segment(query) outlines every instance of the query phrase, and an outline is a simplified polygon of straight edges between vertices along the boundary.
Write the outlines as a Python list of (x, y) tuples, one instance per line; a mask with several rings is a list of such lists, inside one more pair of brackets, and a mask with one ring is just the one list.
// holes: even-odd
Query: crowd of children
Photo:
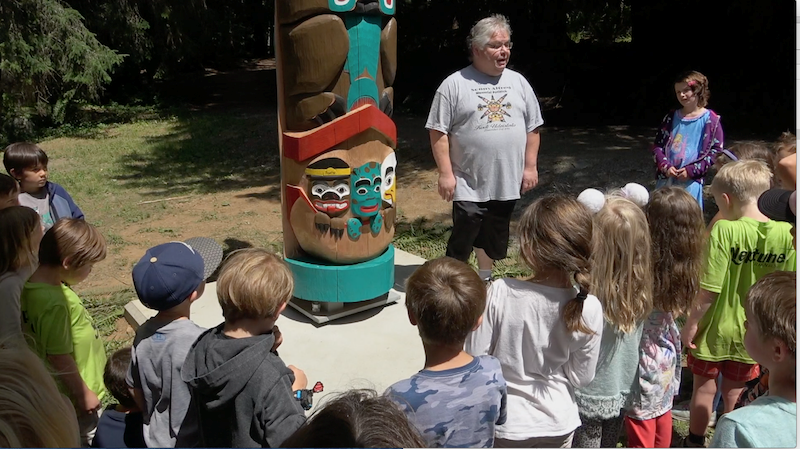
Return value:
[[(693, 377), (688, 436), (680, 444), (702, 447), (718, 390), (724, 411), (710, 445), (720, 447), (796, 445), (796, 367), (795, 137), (784, 134), (774, 152), (749, 144), (722, 150), (723, 136), (719, 115), (708, 109), (708, 78), (694, 71), (677, 78), (674, 89), (682, 108), (665, 116), (653, 149), (658, 188), (644, 198), (629, 187), (591, 199), (556, 194), (539, 197), (523, 212), (518, 228), (521, 258), (534, 274), (528, 279), (504, 278), (485, 283), (469, 265), (447, 257), (428, 261), (408, 278), (405, 299), (410, 324), (418, 328), (426, 359), (421, 371), (390, 386), (385, 393), (356, 389), (333, 397), (307, 419), (296, 392), (308, 388), (306, 374), (277, 355), (283, 338), (276, 323), (292, 296), (294, 284), (289, 268), (276, 254), (253, 248), (235, 251), (224, 260), (221, 246), (207, 237), (161, 244), (147, 250), (131, 271), (138, 300), (158, 313), (138, 328), (132, 345), (107, 356), (104, 345), (74, 287), (106, 256), (106, 242), (62, 187), (47, 180), (47, 156), (36, 144), (16, 143), (6, 148), (3, 161), (10, 176), (0, 175), (0, 441), (5, 446), (187, 447), (615, 447), (623, 431), (628, 447), (668, 447), (674, 443), (671, 411), (681, 383), (682, 351)], [(216, 291), (225, 322), (206, 330), (189, 320), (191, 306), (205, 291), (205, 281), (220, 267)], [(704, 178), (713, 166), (717, 170), (709, 189), (720, 212), (706, 230), (702, 208)], [(102, 409), (101, 402), (110, 394), (117, 402)]]

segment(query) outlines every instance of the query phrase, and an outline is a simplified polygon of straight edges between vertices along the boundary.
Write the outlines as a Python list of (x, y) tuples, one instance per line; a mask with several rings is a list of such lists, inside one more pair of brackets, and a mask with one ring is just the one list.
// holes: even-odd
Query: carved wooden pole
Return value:
[(394, 284), (394, 250), (391, 244), (397, 207), (396, 182), (396, 129), (391, 117), (393, 106), (393, 83), (396, 71), (396, 41), (395, 0), (276, 0), (276, 57), (278, 70), (279, 134), (281, 158), (284, 255), (295, 276), (295, 296), (303, 300), (326, 302), (353, 302), (369, 300), (385, 295)]

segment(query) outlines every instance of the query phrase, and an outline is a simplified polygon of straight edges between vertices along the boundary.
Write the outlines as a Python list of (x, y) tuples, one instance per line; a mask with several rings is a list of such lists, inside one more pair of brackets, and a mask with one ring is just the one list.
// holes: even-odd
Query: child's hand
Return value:
[(92, 391), (86, 388), (83, 394), (78, 397), (76, 402), (76, 407), (78, 411), (86, 414), (90, 414), (101, 407), (100, 401), (97, 395)]
[(273, 345), (271, 349), (272, 352), (276, 351), (283, 341), (282, 334), (279, 329), (278, 326), (274, 326), (272, 332), (274, 336), (275, 340)]
[(294, 372), (295, 380), (292, 386), (293, 391), (299, 390), (307, 388), (308, 382), (307, 378), (304, 372), (298, 368), (292, 365), (289, 365), (288, 368)]
[(676, 178), (681, 181), (685, 181), (689, 179), (689, 176), (687, 171), (686, 168), (682, 168), (676, 171)]
[(667, 174), (667, 176), (675, 178), (678, 176), (678, 170), (674, 167), (669, 167), (666, 174)]
[(698, 328), (698, 323), (693, 323), (687, 322), (681, 330), (681, 341), (684, 347), (691, 349), (695, 349), (696, 347), (693, 342), (694, 337), (695, 338)]

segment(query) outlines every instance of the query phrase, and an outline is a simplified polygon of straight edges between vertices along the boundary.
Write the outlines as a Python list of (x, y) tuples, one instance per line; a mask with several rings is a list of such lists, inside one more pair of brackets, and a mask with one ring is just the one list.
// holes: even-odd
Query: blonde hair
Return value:
[(22, 206), (14, 206), (0, 210), (0, 274), (17, 270), (25, 266), (32, 265), (36, 262), (36, 257), (33, 252), (39, 249), (32, 248), (31, 237), (37, 226), (41, 226), (39, 215), (33, 209)]
[(566, 304), (563, 311), (563, 318), (569, 331), (574, 332), (593, 333), (582, 320), (583, 302), (590, 289), (590, 259), (591, 255), (593, 226), (591, 213), (586, 207), (575, 199), (562, 195), (548, 195), (533, 202), (525, 211), (520, 220), (518, 228), (521, 257), (534, 273), (549, 269), (561, 270), (574, 278), (581, 290), (577, 297)]
[(766, 163), (756, 160), (744, 160), (727, 163), (723, 166), (715, 176), (712, 182), (711, 188), (712, 192), (721, 193), (725, 193), (734, 197), (741, 202), (746, 203), (755, 201), (764, 191), (769, 190), (772, 176), (771, 170)]
[(777, 156), (781, 151), (791, 154), (796, 154), (796, 150), (797, 140), (796, 136), (790, 132), (783, 132), (779, 137), (775, 144), (774, 151)]
[(102, 261), (106, 256), (106, 243), (104, 238), (97, 228), (81, 219), (65, 218), (58, 221), (44, 235), (39, 248), (39, 265), (54, 266), (60, 266), (66, 262), (71, 268), (80, 268), (87, 264)]
[(591, 263), (592, 271), (591, 276), (592, 282), (590, 291), (598, 297), (603, 304), (604, 316), (607, 321), (623, 332), (628, 333), (634, 330), (642, 320), (648, 316), (652, 308), (652, 288), (651, 243), (649, 227), (644, 213), (641, 208), (631, 201), (626, 199), (612, 196), (608, 198), (604, 207), (595, 215), (593, 245)]
[(705, 232), (703, 214), (699, 204), (685, 189), (677, 187), (666, 187), (655, 190), (644, 210), (649, 224), (652, 244), (651, 252), (653, 268), (653, 307), (658, 310), (672, 313), (676, 317), (687, 312), (699, 290), (699, 284), (704, 262)]
[(0, 447), (80, 447), (79, 429), (74, 408), (67, 399), (59, 392), (55, 382), (39, 357), (31, 351), (23, 341), (5, 340), (0, 345)]
[(228, 256), (217, 279), (217, 294), (226, 322), (232, 322), (244, 318), (261, 319), (273, 317), (280, 307), (291, 299), (294, 285), (292, 275), (286, 263), (276, 255), (264, 249), (254, 248), (247, 248), (235, 251)]
[(796, 287), (796, 273), (792, 271), (775, 271), (764, 276), (749, 289), (744, 305), (749, 319), (756, 322), (760, 333), (759, 337), (762, 341), (768, 338), (775, 338), (785, 343), (792, 356), (796, 358), (796, 318), (797, 314)]

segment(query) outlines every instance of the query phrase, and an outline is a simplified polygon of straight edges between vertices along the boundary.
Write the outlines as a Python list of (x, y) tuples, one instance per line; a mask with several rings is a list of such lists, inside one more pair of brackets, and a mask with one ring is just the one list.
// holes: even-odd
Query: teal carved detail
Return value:
[(328, 5), (330, 10), (334, 12), (347, 12), (352, 11), (355, 7), (357, 0), (328, 0)]
[(347, 109), (352, 110), (365, 104), (373, 104), (377, 106), (379, 102), (377, 82), (377, 75), (380, 46), (380, 37), (382, 16), (373, 14), (368, 15), (358, 14), (347, 14), (344, 18), (346, 28), (348, 32), (350, 45), (345, 66), (345, 70), (349, 73), (350, 83), (347, 99)]

